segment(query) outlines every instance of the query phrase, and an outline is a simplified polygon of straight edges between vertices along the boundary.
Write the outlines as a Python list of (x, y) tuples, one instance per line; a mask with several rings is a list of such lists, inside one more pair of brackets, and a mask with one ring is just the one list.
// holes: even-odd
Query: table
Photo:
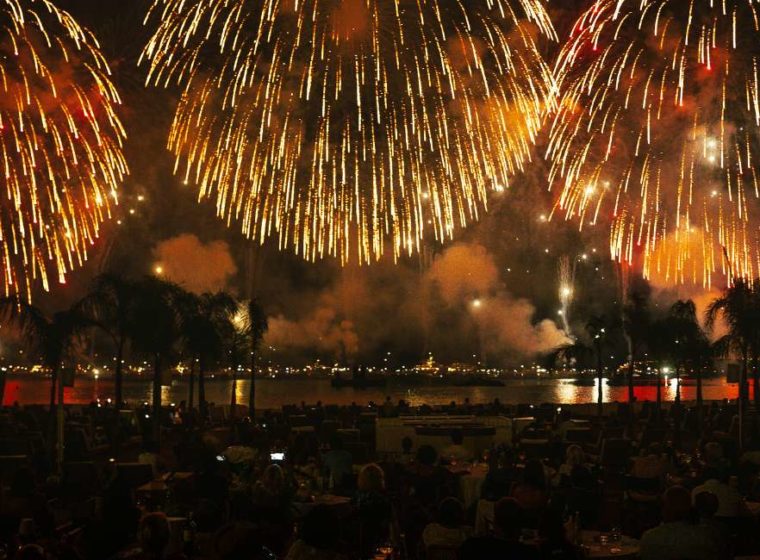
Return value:
[(191, 472), (171, 472), (163, 475), (159, 478), (148, 482), (137, 487), (135, 491), (137, 496), (146, 500), (152, 504), (162, 505), (172, 484), (178, 482), (182, 482), (191, 481), (195, 474)]
[(314, 426), (309, 425), (307, 426), (299, 426), (293, 427), (292, 426), (291, 431), (297, 433), (314, 433), (315, 431)]
[(477, 503), (480, 498), (483, 484), (488, 473), (488, 465), (481, 463), (472, 465), (466, 464), (451, 465), (447, 467), (450, 472), (459, 478), (460, 497), (465, 507), (468, 508)]
[(596, 531), (584, 531), (581, 532), (581, 550), (585, 558), (592, 559), (619, 558), (637, 558), (640, 551), (639, 541), (635, 539), (624, 536), (620, 541), (603, 544), (600, 541), (600, 536), (609, 534)]
[(341, 437), (343, 443), (356, 443), (360, 442), (360, 430), (355, 428), (346, 428), (344, 429), (337, 429), (336, 434)]
[(314, 497), (314, 500), (310, 502), (297, 502), (294, 506), (297, 514), (302, 517), (309, 513), (312, 509), (318, 505), (324, 505), (341, 511), (349, 509), (351, 505), (351, 499), (347, 497), (333, 495), (331, 494), (322, 494)]

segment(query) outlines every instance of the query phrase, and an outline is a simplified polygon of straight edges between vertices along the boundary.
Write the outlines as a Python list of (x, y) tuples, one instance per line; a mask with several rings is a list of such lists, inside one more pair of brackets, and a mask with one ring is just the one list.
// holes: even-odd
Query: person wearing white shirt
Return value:
[(665, 495), (663, 509), (663, 523), (659, 526), (644, 532), (640, 542), (640, 560), (678, 560), (682, 559), (697, 560), (712, 560), (720, 558), (719, 543), (714, 541), (708, 532), (690, 522), (691, 510), (691, 498), (688, 490), (679, 486), (675, 486), (668, 489)]
[(734, 518), (746, 515), (747, 511), (746, 506), (743, 499), (737, 490), (722, 480), (719, 473), (709, 468), (705, 473), (706, 477), (706, 481), (701, 485), (696, 487), (692, 492), (692, 497), (693, 501), (701, 492), (708, 492), (715, 495), (718, 500), (718, 509), (715, 516), (719, 518)]

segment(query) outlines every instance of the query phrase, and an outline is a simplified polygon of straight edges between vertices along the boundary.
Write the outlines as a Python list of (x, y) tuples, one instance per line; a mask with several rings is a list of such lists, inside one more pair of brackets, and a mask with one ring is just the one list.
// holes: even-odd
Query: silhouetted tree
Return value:
[(603, 413), (603, 352), (608, 334), (608, 323), (604, 317), (598, 316), (592, 316), (587, 322), (585, 326), (586, 331), (591, 340), (596, 359), (596, 368), (598, 384), (598, 397), (597, 401), (598, 407), (598, 415), (601, 417)]
[[(198, 399), (201, 418), (205, 420), (207, 413), (207, 406), (205, 392), (205, 376), (212, 363), (223, 358), (227, 340), (234, 334), (234, 327), (231, 320), (239, 307), (232, 296), (224, 292), (197, 294), (183, 292), (178, 299), (181, 335), (189, 354), (198, 361)], [(191, 388), (192, 386), (192, 369), (191, 371)]]
[[(50, 432), (48, 440), (51, 445), (50, 453), (53, 457), (52, 443), (55, 442), (55, 454), (56, 464), (60, 472), (63, 463), (64, 441), (64, 397), (62, 373), (64, 362), (74, 354), (76, 343), (83, 329), (91, 326), (91, 322), (79, 311), (78, 306), (48, 316), (39, 308), (17, 297), (0, 298), (0, 324), (7, 325), (18, 329), (29, 354), (36, 356), (51, 373), (50, 405), (49, 409), (51, 421)], [(57, 414), (55, 412), (57, 395)]]
[(115, 351), (114, 386), (114, 393), (116, 408), (120, 409), (123, 403), (123, 369), (125, 349), (130, 337), (131, 328), (130, 324), (131, 312), (137, 298), (137, 285), (133, 280), (114, 274), (106, 273), (96, 277), (89, 292), (81, 302), (80, 307), (83, 313), (90, 317), (93, 323), (109, 336), (114, 345)]
[(138, 353), (150, 358), (153, 365), (153, 422), (154, 438), (157, 444), (160, 440), (160, 432), (162, 412), (161, 390), (163, 369), (176, 350), (176, 346), (180, 340), (180, 316), (177, 309), (177, 302), (184, 292), (174, 284), (149, 275), (136, 283), (137, 295), (129, 317), (130, 335), (133, 349)]
[(628, 344), (629, 353), (628, 360), (628, 402), (634, 402), (634, 364), (645, 344), (648, 331), (651, 325), (651, 315), (649, 306), (651, 294), (651, 288), (648, 282), (643, 278), (639, 276), (631, 279), (626, 296), (626, 301), (623, 307), (623, 328)]

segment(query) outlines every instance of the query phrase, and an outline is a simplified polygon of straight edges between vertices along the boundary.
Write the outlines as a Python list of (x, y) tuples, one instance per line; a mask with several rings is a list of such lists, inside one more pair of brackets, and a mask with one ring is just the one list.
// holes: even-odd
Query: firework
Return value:
[(108, 77), (109, 70), (93, 36), (77, 25), (70, 15), (45, 0), (5, 0), (0, 7), (2, 26), (0, 45), (0, 157), (4, 177), (2, 201), (0, 205), (0, 240), (1, 276), (7, 293), (22, 293), (29, 297), (34, 282), (39, 281), (46, 290), (53, 275), (62, 283), (67, 272), (82, 264), (116, 198), (116, 188), (126, 172), (121, 143), (125, 133), (115, 112), (119, 97)]
[(558, 294), (561, 306), (559, 312), (565, 333), (568, 337), (572, 338), (570, 323), (570, 309), (574, 296), (575, 272), (576, 261), (571, 264), (569, 256), (562, 256), (559, 261), (558, 269), (559, 285)]
[(555, 34), (541, 0), (276, 0), (155, 0), (147, 20), (160, 22), (143, 55), (150, 60), (149, 83), (161, 85), (179, 84), (182, 94), (167, 144), (176, 157), (177, 174), (199, 188), (199, 199), (213, 199), (219, 216), (228, 223), (239, 222), (246, 236), (262, 242), (271, 235), (309, 260), (330, 256), (367, 262), (381, 258), (391, 244), (394, 257), (417, 250), (428, 230), (442, 241), (486, 209), (487, 193), (507, 188), (511, 176), (528, 160), (531, 144), (540, 127), (553, 80), (535, 47), (535, 30), (551, 38)]
[(754, 0), (598, 0), (578, 20), (556, 66), (555, 74), (561, 94), (551, 130), (548, 154), (553, 164), (550, 184), (559, 183), (557, 209), (583, 226), (599, 223), (611, 224), (611, 255), (623, 263), (641, 265), (646, 276), (657, 275), (671, 283), (694, 282), (709, 286), (715, 274), (753, 277), (759, 272), (758, 229), (752, 214), (757, 211), (760, 116), (760, 3)]

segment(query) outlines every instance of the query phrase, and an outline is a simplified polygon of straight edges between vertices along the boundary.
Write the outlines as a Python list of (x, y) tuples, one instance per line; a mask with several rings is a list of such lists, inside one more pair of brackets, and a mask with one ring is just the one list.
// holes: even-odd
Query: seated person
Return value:
[(285, 560), (346, 560), (345, 556), (340, 552), (340, 523), (332, 508), (325, 505), (317, 505), (303, 518), (297, 539), (289, 550)]
[(566, 486), (570, 484), (570, 478), (574, 468), (577, 467), (585, 467), (585, 454), (582, 448), (576, 444), (571, 444), (566, 450), (564, 463), (560, 466), (552, 480), (553, 486)]
[(171, 532), (169, 523), (165, 514), (156, 512), (147, 514), (141, 519), (137, 533), (139, 548), (121, 557), (131, 560), (169, 560), (173, 558), (183, 558), (185, 557), (170, 556), (167, 552), (171, 538)]
[(276, 560), (276, 556), (272, 552), (262, 545), (259, 536), (259, 532), (254, 525), (245, 523), (235, 523), (224, 527), (215, 534), (213, 546), (215, 559), (222, 560)]
[(691, 498), (688, 490), (679, 486), (673, 486), (665, 492), (662, 516), (664, 522), (659, 526), (649, 530), (644, 533), (640, 542), (640, 554), (641, 560), (676, 560), (680, 559), (699, 560), (708, 560), (720, 557), (719, 543), (714, 542), (709, 535), (691, 522)]
[(706, 533), (713, 542), (717, 543), (720, 554), (719, 558), (724, 560), (734, 556), (730, 552), (730, 535), (728, 529), (725, 524), (716, 519), (715, 515), (718, 510), (719, 504), (717, 496), (708, 492), (702, 492), (694, 496), (694, 505), (695, 515), (699, 530)]
[(370, 553), (379, 545), (389, 537), (392, 514), (392, 506), (385, 489), (384, 471), (376, 464), (369, 464), (362, 468), (358, 476), (357, 485), (356, 505), (358, 518), (361, 526), (363, 553)]
[(653, 443), (638, 457), (634, 457), (630, 473), (632, 477), (643, 479), (664, 479), (670, 468), (669, 462), (662, 452), (661, 446), (657, 443)]
[(344, 444), (340, 435), (334, 434), (330, 441), (330, 450), (322, 456), (323, 469), (325, 474), (332, 482), (333, 487), (338, 488), (343, 488), (348, 479), (353, 475), (353, 459), (351, 453), (344, 449)]
[(523, 480), (515, 486), (512, 492), (512, 496), (516, 499), (523, 511), (522, 520), (524, 527), (529, 527), (536, 528), (543, 508), (546, 506), (548, 499), (547, 487), (545, 473), (543, 464), (538, 459), (531, 459), (526, 464), (523, 473)]
[(538, 558), (538, 552), (536, 548), (520, 542), (521, 528), (521, 519), (522, 511), (517, 501), (512, 498), (503, 498), (496, 503), (494, 511), (494, 536), (469, 538), (465, 541), (460, 550), (460, 560), (533, 560)]
[(470, 461), (472, 458), (472, 452), (463, 445), (464, 437), (461, 430), (456, 429), (451, 432), (451, 438), (452, 444), (445, 448), (441, 453), (441, 458), (452, 463)]
[(450, 474), (446, 469), (437, 464), (438, 456), (434, 448), (429, 445), (423, 445), (418, 448), (415, 461), (407, 467), (409, 487), (408, 491), (415, 500), (423, 504), (432, 506), (440, 501), (441, 496), (444, 495)]
[(556, 510), (549, 509), (545, 511), (540, 520), (538, 529), (539, 537), (539, 552), (542, 560), (578, 560), (579, 556), (574, 546), (567, 538), (565, 528), (562, 517)]
[(481, 498), (485, 500), (495, 502), (510, 495), (513, 483), (517, 480), (518, 476), (513, 451), (510, 449), (502, 449), (497, 452), (492, 454), (489, 463), (489, 469), (483, 484), (481, 494)]
[(461, 502), (454, 498), (449, 497), (444, 499), (440, 504), (438, 508), (436, 521), (427, 525), (423, 531), (422, 538), (425, 548), (427, 549), (433, 546), (440, 547), (457, 548), (458, 549), (471, 534), (470, 528), (464, 525), (464, 508)]
[(709, 467), (704, 470), (705, 482), (695, 488), (692, 492), (694, 499), (699, 494), (703, 492), (708, 492), (713, 494), (717, 497), (719, 505), (715, 516), (719, 518), (735, 518), (747, 515), (747, 509), (743, 499), (736, 489), (729, 485), (719, 469)]

